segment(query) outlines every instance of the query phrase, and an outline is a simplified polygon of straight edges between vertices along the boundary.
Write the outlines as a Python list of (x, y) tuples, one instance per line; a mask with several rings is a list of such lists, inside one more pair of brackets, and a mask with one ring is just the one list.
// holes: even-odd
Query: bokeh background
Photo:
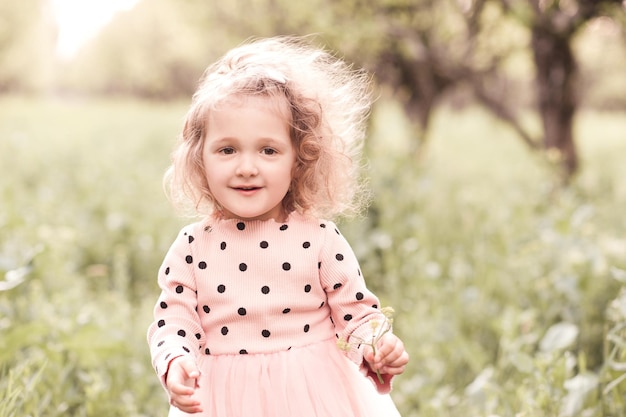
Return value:
[(177, 216), (163, 194), (161, 180), (191, 96), (204, 69), (219, 56), (248, 38), (284, 34), (312, 35), (313, 41), (372, 73), (378, 98), (371, 116), (366, 152), (368, 163), (364, 176), (372, 191), (372, 205), (359, 217), (340, 220), (340, 227), (354, 246), (371, 289), (396, 310), (395, 330), (404, 340), (412, 358), (405, 374), (396, 379), (393, 396), (404, 416), (626, 416), (626, 219), (626, 6), (623, 1), (581, 0), (239, 0), (222, 1), (180, 0), (0, 0), (0, 417), (47, 416), (165, 416), (167, 401), (151, 368), (145, 334), (157, 295), (156, 270), (179, 228), (191, 220)]

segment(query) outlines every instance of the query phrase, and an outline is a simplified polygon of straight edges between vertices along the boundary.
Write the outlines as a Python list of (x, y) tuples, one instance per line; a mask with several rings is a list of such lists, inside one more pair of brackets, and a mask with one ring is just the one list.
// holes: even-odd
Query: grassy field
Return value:
[[(436, 116), (426, 153), (418, 160), (407, 151), (411, 138), (393, 106), (377, 113), (370, 143), (368, 173), (374, 199), (366, 217), (341, 221), (341, 227), (352, 243), (371, 287), (396, 311), (396, 331), (405, 341), (412, 358), (408, 371), (395, 382), (394, 397), (404, 416), (618, 416), (626, 414), (625, 350), (626, 296), (620, 292), (626, 279), (626, 223), (622, 214), (626, 203), (626, 132), (624, 115), (583, 113), (576, 126), (584, 169), (571, 188), (558, 190), (550, 164), (530, 154), (509, 130), (477, 109), (456, 113), (442, 109)], [(162, 193), (161, 176), (168, 163), (168, 155), (180, 127), (187, 104), (37, 100), (5, 97), (0, 103), (0, 417), (47, 416), (157, 416), (166, 414), (167, 403), (149, 362), (145, 333), (157, 295), (156, 270), (179, 227), (190, 220), (176, 217)]]

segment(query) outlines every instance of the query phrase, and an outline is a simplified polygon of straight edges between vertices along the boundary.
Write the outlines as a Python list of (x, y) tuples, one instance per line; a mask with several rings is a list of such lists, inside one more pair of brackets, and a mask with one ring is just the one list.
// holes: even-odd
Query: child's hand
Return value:
[(195, 413), (202, 412), (201, 403), (196, 399), (192, 397), (198, 387), (198, 380), (200, 373), (195, 363), (191, 358), (185, 357), (179, 357), (172, 360), (170, 363), (166, 381), (166, 386), (170, 396), (170, 404), (187, 413)]
[(403, 373), (409, 360), (409, 356), (404, 347), (403, 343), (398, 337), (391, 333), (385, 333), (380, 339), (376, 345), (376, 353), (375, 357), (371, 346), (366, 345), (364, 349), (364, 358), (369, 364), (370, 368), (374, 371), (378, 371), (383, 374), (397, 375)]

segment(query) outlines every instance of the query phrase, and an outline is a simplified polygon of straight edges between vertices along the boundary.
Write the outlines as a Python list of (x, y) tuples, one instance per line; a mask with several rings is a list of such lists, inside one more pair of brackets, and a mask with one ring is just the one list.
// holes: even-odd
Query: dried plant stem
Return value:
[[(381, 385), (384, 384), (384, 381), (381, 375), (379, 369), (375, 370), (378, 380)], [(374, 342), (374, 340), (371, 345), (374, 357), (376, 356), (376, 346)]]

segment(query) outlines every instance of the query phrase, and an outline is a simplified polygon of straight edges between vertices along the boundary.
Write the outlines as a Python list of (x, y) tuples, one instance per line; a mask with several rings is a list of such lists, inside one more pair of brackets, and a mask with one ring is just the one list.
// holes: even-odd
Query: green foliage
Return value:
[[(533, 158), (507, 129), (476, 109), (457, 114), (445, 108), (436, 115), (428, 157), (418, 161), (407, 159), (412, 139), (398, 108), (381, 101), (374, 117), (367, 174), (375, 197), (366, 217), (342, 221), (341, 226), (359, 256), (366, 279), (384, 304), (395, 307), (394, 326), (412, 357), (406, 373), (395, 380), (393, 395), (404, 416), (617, 416), (626, 413), (626, 332), (626, 296), (619, 290), (626, 281), (626, 229), (621, 208), (626, 204), (626, 185), (618, 180), (626, 174), (622, 163), (624, 122), (620, 115), (584, 113), (577, 127), (586, 170), (569, 190), (556, 191), (548, 163)], [(161, 177), (187, 105), (183, 103), (162, 104), (129, 102), (38, 101), (4, 97), (0, 102), (0, 393), (0, 417), (44, 416), (163, 416), (168, 405), (150, 363), (145, 334), (157, 295), (156, 270), (179, 227), (189, 220), (176, 218), (161, 191)]]
[[(607, 317), (608, 325), (608, 332), (605, 343), (605, 353), (607, 356), (604, 366), (604, 386), (602, 392), (605, 399), (606, 408), (609, 413), (616, 415), (626, 408), (626, 360), (626, 292), (623, 287), (618, 296), (609, 306)], [(626, 279), (626, 271), (615, 269), (614, 272), (617, 278), (623, 283)]]
[[(396, 127), (399, 123), (389, 115), (375, 122), (377, 134), (370, 144), (372, 186), (376, 193), (368, 218), (351, 224), (347, 231), (363, 264), (364, 274), (387, 299), (382, 303), (396, 306), (396, 331), (405, 339), (412, 357), (408, 373), (397, 386), (395, 396), (405, 411), (404, 415), (573, 415), (605, 415), (599, 393), (603, 362), (603, 333), (606, 327), (605, 310), (621, 284), (612, 278), (610, 266), (624, 265), (625, 244), (623, 223), (615, 218), (625, 194), (614, 189), (622, 169), (617, 157), (605, 157), (623, 150), (618, 127), (608, 123), (615, 118), (588, 114), (579, 125), (588, 166), (576, 187), (558, 192), (550, 182), (549, 167), (531, 158), (508, 130), (476, 111), (458, 115), (443, 110), (438, 116), (428, 160), (414, 161), (406, 159), (408, 139)], [(598, 123), (608, 127), (602, 140), (590, 132)]]
[(155, 269), (176, 232), (175, 220), (162, 193), (160, 177), (167, 164), (168, 153), (180, 126), (184, 107), (114, 102), (93, 103), (21, 100), (4, 98), (0, 103), (0, 200), (0, 266), (5, 284), (18, 281), (18, 285), (0, 293), (0, 397), (12, 399), (0, 408), (0, 416), (152, 416), (165, 407), (162, 391), (151, 367), (145, 341), (145, 334), (155, 297)]

